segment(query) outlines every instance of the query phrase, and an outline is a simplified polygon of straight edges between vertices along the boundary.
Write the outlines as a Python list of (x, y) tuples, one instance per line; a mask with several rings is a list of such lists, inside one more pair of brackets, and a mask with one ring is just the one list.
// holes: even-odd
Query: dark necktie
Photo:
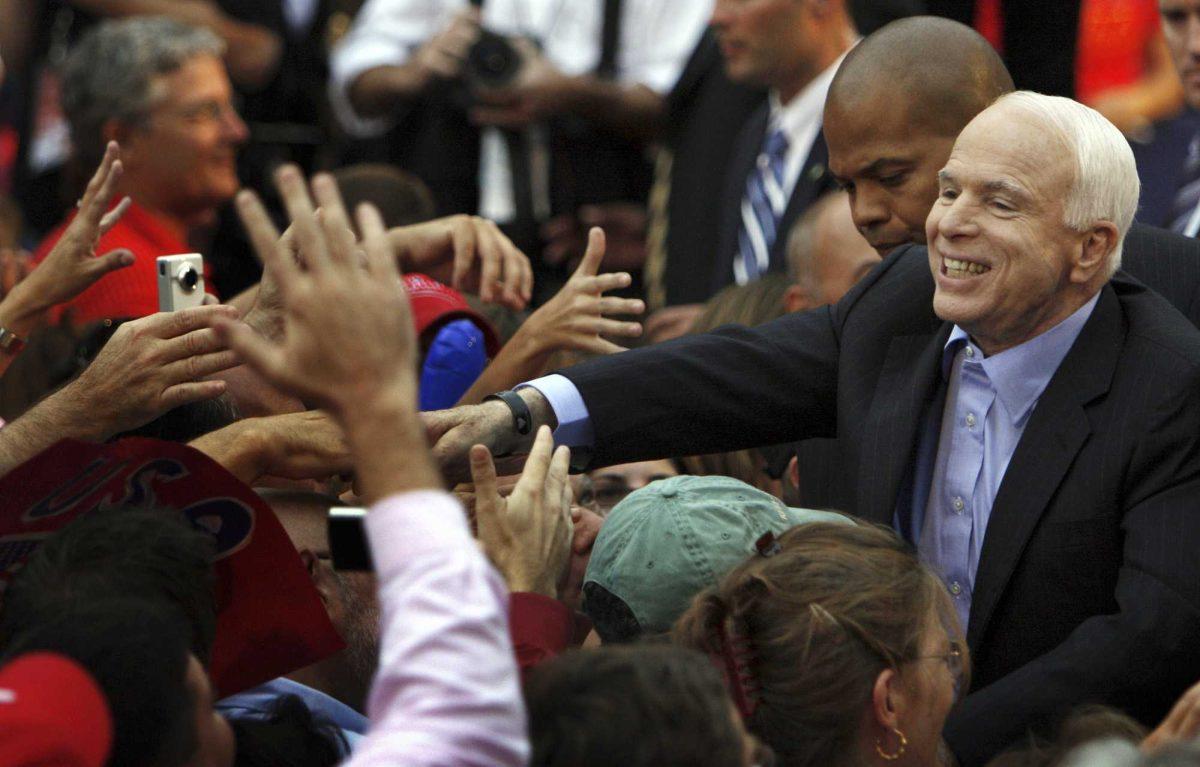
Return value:
[(745, 284), (756, 280), (768, 270), (771, 249), (778, 235), (777, 229), (788, 200), (784, 185), (784, 160), (789, 144), (787, 136), (777, 129), (768, 134), (755, 165), (747, 180), (745, 195), (741, 204), (741, 224), (738, 240), (738, 256), (734, 266), (734, 276), (738, 284)]
[(1200, 200), (1200, 135), (1196, 135), (1190, 143), (1182, 175), (1182, 183), (1175, 197), (1168, 220), (1170, 223), (1169, 228), (1174, 232), (1191, 237), (1196, 236), (1196, 223), (1192, 219)]

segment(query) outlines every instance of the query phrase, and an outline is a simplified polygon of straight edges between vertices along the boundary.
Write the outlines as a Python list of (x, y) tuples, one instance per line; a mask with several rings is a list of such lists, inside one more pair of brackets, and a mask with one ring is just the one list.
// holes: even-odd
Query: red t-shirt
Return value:
[(1086, 103), (1112, 88), (1133, 84), (1142, 78), (1145, 72), (1148, 48), (1160, 29), (1158, 0), (1085, 0), (1080, 10), (1080, 30), (1076, 63), (1076, 99)]
[[(191, 252), (185, 234), (167, 221), (133, 202), (119, 222), (100, 239), (96, 249), (98, 256), (118, 248), (129, 249), (136, 258), (132, 265), (106, 275), (70, 302), (55, 309), (52, 314), (56, 322), (66, 308), (73, 310), (75, 321), (82, 323), (109, 318), (137, 318), (158, 312), (157, 278), (155, 269), (157, 257)], [(40, 263), (60, 237), (75, 214), (73, 213), (44, 239), (35, 252), (35, 262)], [(216, 296), (210, 278), (210, 268), (205, 263), (206, 291)]]

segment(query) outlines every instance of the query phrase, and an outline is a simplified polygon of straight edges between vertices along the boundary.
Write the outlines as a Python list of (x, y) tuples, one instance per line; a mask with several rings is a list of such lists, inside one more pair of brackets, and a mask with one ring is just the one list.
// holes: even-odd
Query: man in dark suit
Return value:
[(768, 101), (749, 117), (735, 141), (721, 203), (721, 217), (711, 292), (734, 282), (744, 285), (765, 273), (785, 270), (785, 233), (803, 210), (831, 186), (826, 171), (827, 153), (820, 129), (825, 94), (841, 59), (858, 37), (844, 1), (774, 0), (745, 3), (718, 0), (711, 19), (729, 78), (734, 82), (768, 88)]
[(1196, 237), (1200, 232), (1200, 167), (1200, 73), (1200, 0), (1161, 0), (1160, 5), (1164, 38), (1182, 82), (1187, 110), (1178, 117), (1157, 123), (1146, 141), (1134, 142), (1134, 151), (1143, 185), (1138, 218), (1146, 223), (1163, 226), (1185, 236)]
[(837, 305), (786, 317), (755, 329), (732, 328), (589, 362), (482, 405), (429, 415), (427, 423), (444, 466), (460, 465), (468, 446), (481, 441), (498, 454), (528, 449), (528, 422), (554, 424), (557, 438), (596, 465), (667, 455), (716, 452), (801, 438), (839, 436), (848, 511), (899, 530), (944, 578), (966, 629), (975, 664), (972, 689), (947, 723), (946, 738), (963, 765), (979, 765), (1033, 728), (1043, 732), (1074, 706), (1095, 702), (1118, 706), (1151, 723), (1200, 672), (1200, 514), (1200, 334), (1159, 296), (1115, 271), (1136, 204), (1138, 183), (1131, 153), (1119, 132), (1095, 112), (1074, 102), (1023, 93), (1008, 95), (976, 117), (960, 135), (939, 180), (939, 195), (926, 225), (927, 247), (900, 247)]

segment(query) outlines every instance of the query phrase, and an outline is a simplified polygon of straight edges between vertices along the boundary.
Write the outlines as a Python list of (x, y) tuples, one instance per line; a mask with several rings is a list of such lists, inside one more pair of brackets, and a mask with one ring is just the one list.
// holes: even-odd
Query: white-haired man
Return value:
[[(1163, 299), (1114, 270), (1137, 202), (1138, 183), (1130, 150), (1118, 131), (1095, 112), (1065, 99), (1021, 93), (1003, 97), (965, 127), (939, 177), (939, 195), (927, 222), (928, 247), (900, 247), (835, 306), (790, 315), (754, 329), (732, 328), (589, 362), (519, 389), (517, 398), (429, 415), (445, 465), (461, 462), (471, 443), (486, 442), (498, 453), (525, 451), (530, 437), (514, 429), (514, 412), (528, 406), (534, 423), (552, 423), (559, 441), (587, 451), (594, 466), (668, 455), (716, 452), (815, 437), (839, 436), (847, 511), (890, 526), (913, 542), (944, 579), (967, 633), (976, 672), (970, 693), (948, 721), (946, 739), (964, 765), (982, 764), (1002, 748), (1084, 702), (1108, 702), (1152, 722), (1200, 671), (1200, 514), (1200, 334)], [(890, 754), (902, 743), (897, 732), (878, 733)]]

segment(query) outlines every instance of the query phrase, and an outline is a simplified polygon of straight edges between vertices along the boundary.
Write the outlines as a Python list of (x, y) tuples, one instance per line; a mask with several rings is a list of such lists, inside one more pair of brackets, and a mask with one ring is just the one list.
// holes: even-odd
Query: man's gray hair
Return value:
[(159, 94), (154, 92), (154, 78), (177, 70), (187, 61), (199, 55), (221, 56), (225, 47), (223, 41), (207, 29), (194, 27), (163, 17), (137, 17), (103, 22), (88, 32), (71, 51), (63, 69), (62, 106), (68, 121), (77, 157), (89, 175), (102, 156), (104, 144), (101, 128), (111, 119), (135, 125), (147, 116)]
[(1075, 177), (1065, 204), (1065, 224), (1080, 233), (1087, 230), (1100, 221), (1112, 222), (1118, 228), (1119, 236), (1108, 265), (1109, 276), (1119, 268), (1124, 239), (1132, 223), (1138, 203), (1140, 184), (1133, 154), (1128, 142), (1118, 129), (1097, 111), (1070, 99), (1039, 94), (1028, 91), (1018, 91), (998, 98), (995, 104), (1011, 104), (1035, 116), (1048, 126), (1074, 156)]

